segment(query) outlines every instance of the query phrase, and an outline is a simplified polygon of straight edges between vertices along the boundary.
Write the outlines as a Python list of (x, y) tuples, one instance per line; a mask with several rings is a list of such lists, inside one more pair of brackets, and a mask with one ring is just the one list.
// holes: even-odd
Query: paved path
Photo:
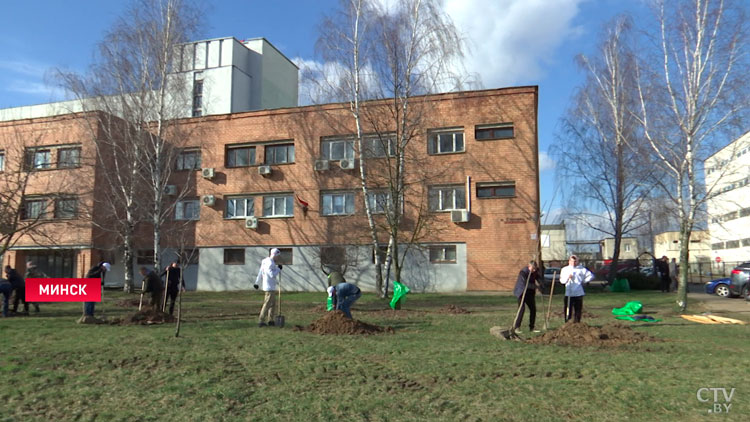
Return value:
[(705, 293), (703, 285), (690, 284), (689, 288), (688, 303), (693, 300), (697, 300), (701, 302), (708, 312), (744, 320), (745, 321), (750, 321), (750, 302), (740, 298), (725, 298), (714, 295), (710, 295)]

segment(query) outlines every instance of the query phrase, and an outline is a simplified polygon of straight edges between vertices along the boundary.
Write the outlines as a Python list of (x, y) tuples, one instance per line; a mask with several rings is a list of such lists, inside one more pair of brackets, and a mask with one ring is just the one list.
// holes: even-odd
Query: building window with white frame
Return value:
[(27, 152), (27, 164), (29, 169), (47, 169), (51, 168), (51, 149), (32, 149)]
[(59, 198), (55, 200), (55, 204), (54, 217), (57, 219), (73, 219), (77, 217), (78, 207), (78, 199), (70, 197), (64, 198)]
[(293, 163), (295, 162), (295, 154), (294, 143), (287, 144), (267, 145), (264, 147), (265, 151), (265, 157), (264, 164), (269, 165)]
[(391, 195), (390, 191), (372, 190), (368, 192), (368, 201), (370, 209), (373, 214), (382, 214), (386, 213), (388, 209), (392, 206)]
[(326, 216), (345, 215), (350, 215), (354, 214), (354, 200), (355, 196), (353, 192), (330, 192), (326, 193), (322, 193), (322, 215)]
[(5, 152), (1, 150), (0, 151), (0, 172), (4, 171), (5, 157)]
[(176, 170), (201, 170), (201, 151), (198, 149), (184, 149), (179, 152), (176, 158)]
[(28, 199), (24, 200), (24, 206), (22, 215), (22, 219), (26, 220), (30, 220), (43, 219), (47, 217), (47, 206), (48, 204), (47, 199), (39, 198), (41, 199)]
[(428, 134), (428, 154), (443, 154), (465, 152), (464, 133), (462, 128), (457, 129), (451, 129), (431, 131)]
[(263, 197), (263, 217), (293, 217), (293, 196), (290, 194), (285, 194), (283, 195), (268, 195)]
[(429, 248), (429, 258), (431, 263), (456, 263), (456, 245), (430, 245)]
[(324, 139), (321, 143), (321, 159), (337, 161), (346, 159), (350, 160), (354, 159), (354, 139)]
[(429, 188), (428, 195), (429, 207), (430, 211), (449, 211), (459, 209), (466, 209), (466, 202), (465, 185), (456, 185), (454, 186), (449, 186), (433, 187)]
[(383, 158), (387, 155), (392, 157), (396, 155), (396, 140), (394, 135), (390, 135), (386, 136), (368, 136), (363, 139), (363, 145), (365, 156), (369, 158)]
[[(199, 79), (194, 80), (193, 92), (193, 96), (192, 117), (199, 117), (203, 115), (203, 80)], [(196, 73), (196, 77), (199, 75)]]
[(179, 200), (175, 205), (175, 220), (200, 220), (200, 201), (197, 199)]
[(225, 218), (229, 219), (238, 218), (245, 218), (254, 215), (254, 196), (246, 196), (244, 197), (238, 197), (228, 198), (224, 201), (226, 202)]
[(226, 167), (230, 168), (235, 167), (245, 167), (255, 165), (255, 146), (240, 145), (242, 146), (226, 146)]
[(61, 148), (57, 150), (57, 168), (73, 168), (80, 167), (80, 159), (81, 147), (69, 147), (67, 148)]

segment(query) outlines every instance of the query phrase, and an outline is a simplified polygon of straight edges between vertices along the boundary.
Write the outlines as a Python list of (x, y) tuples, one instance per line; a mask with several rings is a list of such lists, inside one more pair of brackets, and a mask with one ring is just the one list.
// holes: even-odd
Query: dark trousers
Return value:
[(573, 297), (565, 296), (564, 301), (565, 322), (569, 321), (572, 317), (575, 323), (579, 323), (581, 320), (582, 312), (583, 296), (577, 296)]
[(667, 276), (668, 277), (662, 277), (661, 280), (661, 291), (664, 292), (669, 292), (670, 290), (671, 279)]
[[(530, 313), (529, 318), (529, 328), (533, 331), (535, 326), (536, 312), (535, 294), (535, 290), (527, 290), (525, 296), (519, 297), (518, 302), (520, 309), (519, 313), (514, 326), (516, 329), (520, 328), (524, 316), (525, 308), (528, 307)], [(523, 305), (521, 304), (523, 297)]]
[(167, 290), (166, 294), (167, 296), (167, 302), (168, 300), (170, 304), (169, 307), (169, 314), (172, 315), (174, 310), (174, 308), (178, 293), (178, 290)]
[(11, 294), (13, 290), (12, 285), (5, 283), (0, 283), (0, 293), (3, 295), (2, 313), (3, 318), (8, 316), (8, 310), (10, 298)]
[[(28, 312), (29, 307), (29, 303), (26, 302), (25, 297), (25, 286), (24, 286), (14, 288), (13, 308), (13, 312), (17, 312), (19, 301), (23, 303), (24, 312)], [(35, 306), (38, 311), (38, 305), (35, 305)]]

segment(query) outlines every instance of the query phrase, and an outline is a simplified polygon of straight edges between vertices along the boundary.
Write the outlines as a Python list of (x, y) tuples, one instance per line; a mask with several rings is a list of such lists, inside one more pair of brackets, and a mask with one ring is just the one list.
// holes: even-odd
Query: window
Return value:
[(428, 152), (431, 154), (440, 154), (462, 152), (464, 151), (464, 134), (462, 129), (450, 130), (429, 133), (428, 138)]
[(724, 243), (722, 242), (718, 242), (720, 243), (713, 243), (711, 246), (713, 250), (719, 250), (724, 249)]
[(505, 182), (481, 183), (477, 183), (477, 198), (504, 198), (515, 197), (515, 182), (511, 181)]
[(76, 147), (72, 148), (62, 148), (58, 149), (57, 164), (58, 168), (74, 168), (80, 166), (80, 154), (81, 150), (80, 147)]
[(379, 158), (386, 157), (386, 150), (389, 156), (396, 156), (396, 141), (394, 136), (368, 136), (363, 139), (363, 144), (364, 152), (367, 157)]
[(334, 139), (332, 140), (323, 140), (321, 144), (321, 159), (328, 160), (340, 160), (345, 159), (354, 160), (354, 141), (351, 139)]
[(4, 171), (5, 154), (4, 151), (0, 151), (0, 172)]
[(465, 187), (461, 185), (459, 186), (435, 187), (429, 189), (428, 195), (429, 203), (429, 207), (431, 211), (447, 211), (457, 209), (466, 209)]
[(29, 151), (27, 156), (28, 164), (28, 169), (46, 169), (51, 168), (51, 149), (37, 149)]
[(137, 265), (154, 265), (155, 261), (154, 260), (154, 252), (153, 248), (148, 250), (137, 250), (136, 255), (136, 261)]
[(22, 218), (28, 220), (39, 219), (43, 219), (47, 217), (47, 199), (31, 199), (24, 201), (24, 210)]
[(187, 200), (178, 201), (175, 206), (175, 220), (200, 220), (200, 201), (196, 199), (191, 199)]
[(224, 265), (244, 265), (245, 261), (245, 249), (224, 249)]
[(265, 157), (264, 164), (268, 165), (277, 164), (294, 163), (295, 157), (294, 144), (285, 144), (281, 145), (265, 145)]
[(512, 123), (504, 123), (506, 124), (486, 125), (479, 125), (475, 127), (475, 140), (484, 140), (507, 139), (514, 137), (514, 127)]
[[(202, 110), (203, 84), (203, 80), (196, 79), (194, 82), (193, 93), (193, 98), (192, 117), (199, 117), (203, 115)], [(197, 72), (196, 76), (200, 75)]]
[(275, 196), (263, 196), (263, 217), (289, 217), (293, 216), (293, 195), (279, 195)]
[(727, 241), (726, 244), (726, 249), (730, 249), (739, 248), (740, 246), (740, 241), (738, 240), (733, 240), (731, 241)]
[(55, 218), (60, 219), (71, 219), (76, 218), (77, 214), (77, 206), (78, 202), (76, 198), (60, 198), (55, 201), (55, 207), (54, 214)]
[[(744, 208), (740, 210), (740, 217), (745, 217), (750, 216), (750, 208)], [(1, 171), (1, 167), (0, 169)]]
[[(277, 258), (277, 263), (283, 265), (292, 265), (293, 263), (293, 249), (291, 248), (279, 248), (280, 252), (281, 252), (278, 259)], [(270, 251), (269, 249), (269, 253), (270, 255)]]
[(194, 149), (180, 151), (177, 156), (176, 163), (176, 170), (201, 170), (201, 154), (200, 150)]
[(243, 218), (254, 215), (254, 197), (250, 196), (251, 197), (239, 197), (226, 199), (226, 205), (225, 218)]
[(389, 191), (369, 191), (368, 194), (368, 200), (370, 209), (373, 214), (382, 214), (386, 213), (390, 206), (392, 206), (391, 195)]
[(335, 246), (320, 247), (320, 259), (321, 265), (326, 267), (329, 269), (333, 269), (341, 271), (341, 268), (347, 264), (347, 256), (345, 247)]
[(434, 245), (429, 247), (429, 257), (431, 263), (456, 263), (456, 245)]
[(742, 239), (741, 242), (742, 246), (745, 247), (750, 246), (750, 238), (744, 238), (746, 239)]
[(339, 192), (335, 193), (322, 193), (322, 215), (349, 215), (354, 214), (354, 192)]
[(624, 251), (626, 252), (630, 252), (631, 250), (631, 245), (629, 244), (625, 244), (624, 247)]
[(226, 167), (243, 167), (250, 166), (255, 164), (255, 147), (247, 146), (236, 146), (232, 147), (227, 147), (226, 154)]

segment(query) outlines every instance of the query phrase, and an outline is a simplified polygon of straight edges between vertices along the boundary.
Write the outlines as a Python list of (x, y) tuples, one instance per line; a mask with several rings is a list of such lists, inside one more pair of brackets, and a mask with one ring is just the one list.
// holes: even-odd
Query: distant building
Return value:
[[(636, 259), (640, 253), (638, 246), (638, 239), (633, 237), (621, 237), (619, 260), (628, 259)], [(607, 260), (612, 259), (614, 254), (614, 248), (615, 238), (605, 238), (600, 241), (602, 259)]]
[(566, 236), (565, 223), (554, 225), (541, 225), (541, 242), (542, 260), (546, 263), (552, 263), (567, 262), (568, 254), (566, 242)]
[(710, 237), (711, 258), (727, 262), (747, 261), (750, 257), (750, 131), (722, 149), (706, 160), (704, 165), (706, 186), (712, 189), (714, 193), (707, 202), (708, 220), (708, 226)]
[[(658, 258), (666, 256), (670, 259), (675, 258), (679, 264), (680, 258), (680, 231), (669, 231), (658, 234), (654, 236), (654, 255)], [(694, 231), (691, 235), (689, 250), (689, 263), (702, 262), (707, 262), (711, 260), (711, 254), (710, 237), (708, 231)]]

